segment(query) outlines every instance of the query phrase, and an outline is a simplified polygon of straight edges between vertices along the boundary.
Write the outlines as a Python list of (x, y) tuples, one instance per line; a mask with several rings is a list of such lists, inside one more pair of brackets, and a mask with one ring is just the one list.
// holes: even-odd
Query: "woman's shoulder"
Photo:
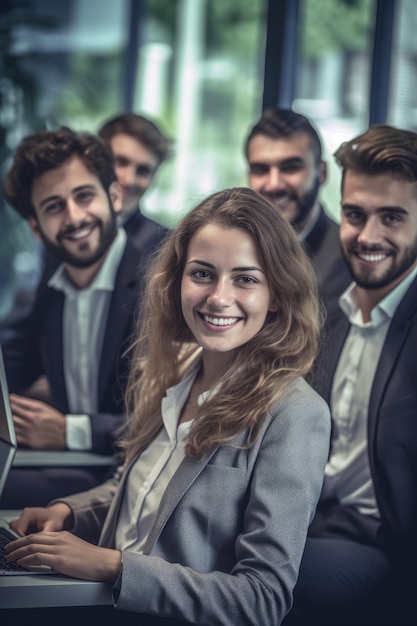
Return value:
[(297, 395), (304, 396), (311, 398), (316, 398), (318, 402), (322, 402), (326, 403), (324, 400), (305, 378), (301, 377), (296, 377), (289, 385), (287, 391), (285, 395), (289, 395), (293, 394)]
[(301, 459), (312, 458), (318, 459), (322, 468), (328, 456), (330, 442), (331, 424), (329, 407), (322, 397), (302, 378), (296, 378), (288, 387), (283, 395), (273, 404), (265, 421), (264, 429), (260, 437), (259, 448), (265, 448), (271, 446), (282, 455), (286, 451), (290, 451), (291, 462)]
[(330, 411), (327, 403), (311, 386), (304, 378), (299, 377), (290, 383), (285, 393), (273, 405), (270, 411), (272, 418), (282, 415), (286, 415), (290, 418), (296, 418), (299, 420), (307, 418), (313, 414), (318, 418), (322, 417), (323, 420), (330, 421)]

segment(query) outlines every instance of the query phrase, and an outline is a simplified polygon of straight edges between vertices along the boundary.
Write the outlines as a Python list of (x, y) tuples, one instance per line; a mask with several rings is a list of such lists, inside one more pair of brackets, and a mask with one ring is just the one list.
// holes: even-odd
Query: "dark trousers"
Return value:
[(20, 509), (30, 506), (45, 506), (52, 500), (93, 488), (104, 480), (109, 470), (105, 467), (41, 467), (32, 468), (20, 467), (13, 467), (10, 472), (0, 500), (0, 509)]
[(309, 532), (297, 582), (294, 592), (294, 605), (292, 610), (284, 621), (284, 626), (349, 626), (374, 625), (405, 626), (415, 622), (408, 619), (407, 612), (400, 602), (397, 587), (397, 579), (394, 575), (391, 561), (385, 549), (378, 520), (359, 514), (352, 509), (342, 507), (334, 502), (321, 502)]
[(186, 626), (190, 623), (179, 620), (164, 618), (144, 614), (133, 613), (117, 610), (112, 606), (98, 606), (96, 607), (69, 607), (28, 609), (0, 610), (0, 623), (5, 626), (102, 626), (109, 624), (113, 626)]

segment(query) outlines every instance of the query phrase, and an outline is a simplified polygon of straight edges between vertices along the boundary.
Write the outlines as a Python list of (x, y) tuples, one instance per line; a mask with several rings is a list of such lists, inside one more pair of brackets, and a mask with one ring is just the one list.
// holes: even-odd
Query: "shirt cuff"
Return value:
[(92, 450), (92, 436), (90, 419), (88, 415), (78, 414), (74, 414), (70, 415), (66, 415), (66, 442), (68, 450)]

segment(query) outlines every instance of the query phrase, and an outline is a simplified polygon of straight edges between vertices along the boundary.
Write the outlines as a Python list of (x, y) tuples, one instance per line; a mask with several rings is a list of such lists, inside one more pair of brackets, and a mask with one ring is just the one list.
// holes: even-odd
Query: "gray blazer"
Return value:
[[(330, 439), (330, 417), (327, 404), (304, 380), (298, 379), (267, 416), (256, 444), (250, 450), (239, 447), (246, 440), (246, 431), (238, 436), (231, 445), (215, 447), (203, 460), (185, 459), (173, 477), (163, 497), (143, 554), (125, 551), (123, 555), (123, 568), (113, 591), (115, 606), (124, 610), (180, 619), (196, 624), (242, 626), (248, 624), (279, 625), (291, 606), (293, 589), (296, 582), (307, 533), (320, 494)], [(101, 546), (114, 547), (115, 528), (129, 468), (105, 484), (90, 491), (64, 499), (73, 509), (75, 522), (73, 532), (91, 540), (98, 539)]]

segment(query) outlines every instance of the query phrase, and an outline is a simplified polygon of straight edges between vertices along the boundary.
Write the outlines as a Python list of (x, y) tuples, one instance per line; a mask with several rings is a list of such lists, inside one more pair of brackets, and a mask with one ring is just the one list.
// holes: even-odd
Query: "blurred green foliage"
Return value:
[[(263, 24), (266, 17), (266, 7), (267, 3), (263, 0), (210, 0), (205, 3), (206, 19), (205, 29), (206, 35), (205, 44), (207, 51), (213, 50), (217, 54), (227, 52), (234, 56), (244, 57), (250, 55), (259, 35), (256, 26)], [(147, 7), (150, 16), (161, 24), (174, 39), (178, 11), (181, 0), (148, 0)]]
[(69, 124), (75, 119), (80, 121), (79, 126), (89, 126), (88, 130), (95, 131), (99, 125), (99, 120), (109, 117), (120, 109), (121, 68), (123, 64), (123, 50), (113, 50), (106, 54), (93, 54), (85, 52), (78, 52), (69, 58), (68, 80), (65, 91), (61, 95), (57, 102), (57, 112), (61, 122), (67, 119)]
[(305, 0), (300, 3), (300, 22), (303, 26), (301, 37), (304, 56), (308, 58), (318, 58), (325, 55), (330, 51), (343, 49), (347, 51), (365, 51), (372, 40), (372, 31), (374, 22), (373, 15), (375, 7), (375, 0)]

